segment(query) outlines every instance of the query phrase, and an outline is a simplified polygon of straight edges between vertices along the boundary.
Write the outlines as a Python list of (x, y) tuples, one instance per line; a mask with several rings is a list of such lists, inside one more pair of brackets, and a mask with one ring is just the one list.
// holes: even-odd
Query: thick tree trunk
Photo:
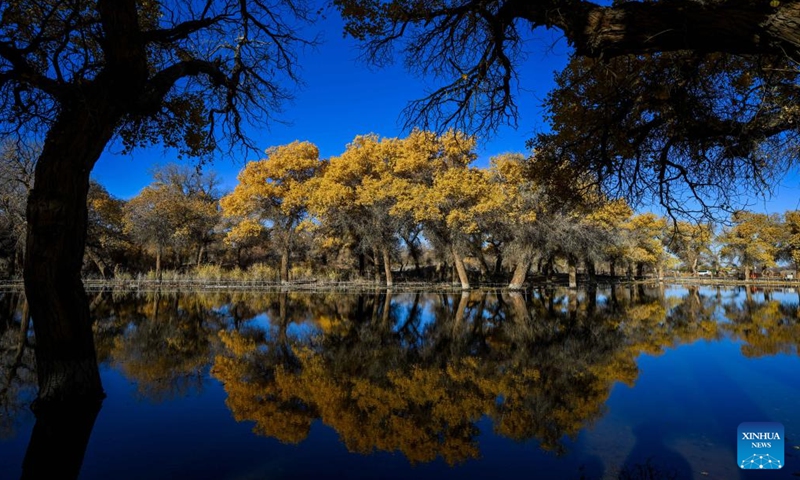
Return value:
[(610, 275), (612, 278), (612, 279), (616, 277), (616, 264), (615, 260), (611, 260), (609, 264), (610, 270)]
[(156, 260), (155, 271), (156, 278), (160, 283), (162, 279), (162, 273), (161, 269), (162, 261), (162, 248), (159, 244), (156, 251)]
[(585, 260), (585, 269), (588, 283), (592, 284), (596, 283), (596, 270), (595, 263), (590, 260)]
[(384, 248), (382, 251), (383, 255), (383, 260), (386, 279), (386, 287), (393, 287), (393, 280), (391, 266), (391, 258), (388, 249)]
[(490, 269), (485, 256), (481, 250), (476, 248), (474, 252), (475, 256), (479, 261), (479, 265), (481, 276), (481, 278), (486, 279), (490, 274)]
[(750, 280), (751, 275), (752, 271), (750, 266), (748, 265), (744, 265), (744, 280)]
[(100, 406), (99, 402), (92, 404), (67, 407), (51, 408), (45, 412), (38, 414), (23, 462), (21, 478), (35, 480), (49, 478), (69, 479), (78, 478), (86, 449)]
[(494, 270), (493, 275), (496, 277), (500, 277), (498, 276), (502, 273), (503, 267), (502, 269), (503, 261), (504, 259), (502, 254), (498, 253), (496, 256)]
[(568, 265), (569, 287), (572, 289), (577, 288), (577, 260), (572, 256), (568, 256)]
[(105, 280), (106, 274), (107, 267), (105, 263), (100, 256), (90, 249), (86, 249), (86, 256), (94, 263), (101, 275)]
[(280, 274), (279, 272), (280, 278), (280, 283), (289, 283), (289, 255), (290, 253), (288, 248), (283, 248), (281, 253)]
[(87, 204), (90, 171), (113, 133), (117, 122), (113, 115), (103, 115), (102, 106), (91, 111), (81, 104), (74, 111), (67, 105), (49, 132), (35, 170), (35, 186), (29, 195), (27, 209), (28, 224), (24, 273), (25, 289), (33, 321), (36, 343), (36, 356), (39, 391), (36, 406), (42, 408), (54, 403), (71, 403), (100, 402), (104, 396), (98, 369), (87, 299), (80, 276), (85, 247), (88, 209)]
[(553, 280), (554, 272), (554, 259), (552, 256), (545, 262), (544, 269), (544, 274), (546, 282), (550, 282)]
[(358, 261), (358, 273), (359, 277), (363, 279), (363, 278), (365, 274), (365, 266), (366, 262), (365, 259), (365, 255), (363, 252), (359, 252), (357, 257)]
[(455, 267), (463, 290), (465, 290), (470, 288), (469, 280), (467, 274), (465, 266), (462, 258), (455, 247), (451, 247), (451, 252), (453, 256), (454, 262)]
[(587, 285), (587, 313), (590, 318), (593, 316), (596, 311), (597, 301), (597, 286), (594, 282)]
[(529, 260), (520, 260), (516, 265), (514, 273), (510, 282), (508, 288), (512, 290), (518, 290), (522, 289), (524, 283), (531, 264)]
[(644, 265), (641, 261), (636, 264), (636, 277), (638, 278), (642, 278), (644, 274)]
[(443, 263), (437, 265), (434, 275), (437, 281), (442, 282), (446, 281), (446, 277), (448, 268), (448, 265), (446, 261), (441, 262)]
[(379, 252), (372, 248), (373, 277), (375, 283), (379, 283), (381, 278), (380, 267), (381, 262), (378, 256)]

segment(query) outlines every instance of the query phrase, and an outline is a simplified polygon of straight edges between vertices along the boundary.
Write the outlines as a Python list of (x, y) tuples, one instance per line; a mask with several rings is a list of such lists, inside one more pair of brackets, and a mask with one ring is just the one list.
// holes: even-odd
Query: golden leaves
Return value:
[(239, 221), (227, 238), (229, 242), (238, 241), (258, 235), (264, 230), (263, 225), (267, 222), (272, 222), (282, 225), (288, 225), (288, 229), (294, 229), (304, 216), (312, 183), (310, 181), (316, 177), (325, 164), (319, 160), (319, 152), (316, 146), (308, 142), (296, 141), (287, 145), (272, 147), (266, 150), (267, 158), (257, 161), (249, 162), (237, 177), (239, 182), (232, 193), (220, 199), (220, 205), (224, 215), (228, 217), (238, 217)]

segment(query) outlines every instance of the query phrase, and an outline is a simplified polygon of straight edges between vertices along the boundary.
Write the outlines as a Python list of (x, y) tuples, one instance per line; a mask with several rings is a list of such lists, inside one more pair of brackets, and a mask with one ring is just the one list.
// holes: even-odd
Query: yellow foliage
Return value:
[(241, 228), (234, 228), (228, 241), (240, 241), (246, 238), (258, 235), (263, 230), (255, 227), (268, 221), (278, 225), (284, 231), (294, 230), (305, 212), (307, 200), (310, 192), (311, 180), (323, 168), (324, 163), (320, 161), (318, 148), (311, 143), (296, 141), (287, 145), (272, 147), (266, 150), (267, 158), (257, 161), (249, 162), (237, 177), (239, 182), (232, 193), (219, 200), (224, 216), (240, 219)]

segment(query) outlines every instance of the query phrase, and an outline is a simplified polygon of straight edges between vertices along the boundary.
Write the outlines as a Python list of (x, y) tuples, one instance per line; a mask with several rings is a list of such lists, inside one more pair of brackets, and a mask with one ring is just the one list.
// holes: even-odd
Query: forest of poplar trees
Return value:
[[(588, 176), (565, 188), (535, 176), (537, 157), (513, 152), (492, 157), (488, 168), (476, 168), (475, 138), (453, 131), (440, 135), (417, 129), (405, 138), (356, 137), (340, 155), (322, 160), (315, 144), (300, 142), (269, 148), (264, 159), (246, 163), (232, 192), (221, 192), (215, 173), (172, 163), (153, 170), (153, 182), (130, 200), (115, 199), (100, 183), (92, 182), (89, 197), (89, 229), (83, 276), (126, 279), (137, 276), (215, 280), (276, 282), (369, 280), (390, 285), (397, 281), (454, 282), (465, 288), (479, 284), (504, 284), (520, 289), (527, 279), (545, 279), (566, 273), (568, 283), (605, 277), (662, 277), (665, 273), (695, 276), (699, 270), (710, 270), (718, 276), (749, 279), (753, 273), (784, 277), (800, 263), (800, 211), (788, 211), (783, 215), (736, 211), (721, 225), (676, 220), (651, 213), (636, 213), (624, 200), (610, 199), (598, 192)], [(24, 204), (31, 181), (33, 160), (7, 144), (2, 153), (1, 253), (5, 277), (19, 276), (25, 236)]]

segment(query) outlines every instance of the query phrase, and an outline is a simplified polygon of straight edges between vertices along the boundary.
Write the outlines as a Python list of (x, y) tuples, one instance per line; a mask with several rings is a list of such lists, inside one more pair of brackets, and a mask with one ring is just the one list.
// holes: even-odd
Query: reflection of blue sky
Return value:
[[(787, 446), (800, 443), (800, 414), (795, 407), (800, 394), (800, 366), (797, 357), (782, 355), (753, 359), (742, 356), (738, 343), (701, 341), (690, 345), (682, 345), (659, 356), (644, 355), (637, 361), (639, 374), (633, 389), (618, 383), (607, 403), (609, 413), (594, 428), (583, 433), (581, 449), (595, 452), (610, 459), (624, 458), (636, 449), (637, 442), (644, 441), (653, 445), (646, 452), (658, 460), (658, 451), (665, 455), (679, 454), (691, 467), (697, 479), (699, 472), (707, 472), (709, 477), (731, 479), (744, 477), (736, 463), (736, 433), (738, 424), (745, 421), (774, 421), (783, 423), (787, 432), (793, 432)], [(769, 478), (793, 478), (791, 473), (800, 470), (799, 458), (787, 459), (789, 468)], [(637, 439), (634, 433), (638, 425), (650, 424), (652, 436)], [(607, 444), (609, 435), (616, 441), (613, 449)]]

